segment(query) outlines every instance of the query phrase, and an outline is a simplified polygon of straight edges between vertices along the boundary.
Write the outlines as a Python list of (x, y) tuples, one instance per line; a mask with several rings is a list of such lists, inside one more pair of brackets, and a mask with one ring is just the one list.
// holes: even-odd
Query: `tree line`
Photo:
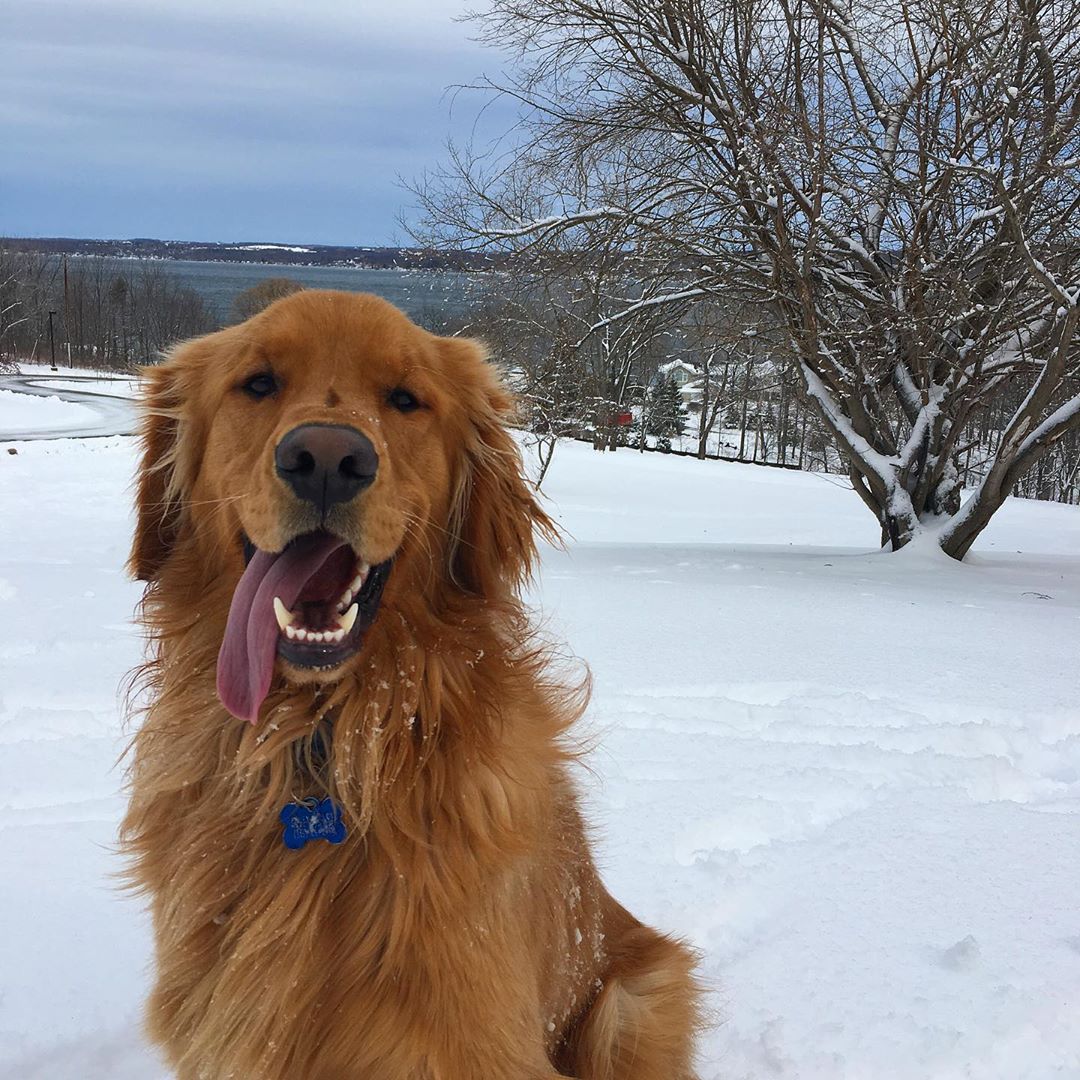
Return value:
[[(115, 258), (93, 256), (68, 259), (63, 255), (27, 250), (25, 242), (17, 246), (0, 244), (0, 371), (19, 362), (49, 362), (55, 354), (56, 363), (105, 370), (127, 370), (157, 361), (165, 350), (178, 341), (219, 329), (223, 323), (198, 292), (178, 280), (161, 260)], [(247, 319), (277, 299), (303, 288), (302, 284), (285, 277), (269, 277), (235, 295), (227, 321), (235, 323)]]
[(197, 292), (177, 282), (160, 262), (101, 258), (73, 259), (0, 247), (0, 364), (13, 365), (17, 360), (47, 362), (55, 355), (56, 362), (99, 369), (122, 369), (153, 362), (172, 342), (217, 328), (217, 319)]
[[(425, 323), (438, 332), (472, 334), (485, 341), (519, 393), (521, 421), (532, 435), (543, 476), (560, 438), (586, 440), (598, 449), (674, 450), (696, 456), (845, 474), (850, 470), (845, 451), (804, 391), (776, 320), (762, 306), (714, 297), (689, 304), (646, 307), (594, 335), (589, 329), (619, 307), (634, 288), (632, 260), (626, 260), (608, 287), (580, 266), (538, 266), (526, 259), (491, 278), (473, 296), (468, 315), (448, 319), (429, 312)], [(1030, 384), (1019, 378), (986, 404), (956, 458), (960, 487), (971, 488), (981, 480)], [(1080, 429), (1070, 429), (1016, 482), (1016, 495), (1080, 505)]]

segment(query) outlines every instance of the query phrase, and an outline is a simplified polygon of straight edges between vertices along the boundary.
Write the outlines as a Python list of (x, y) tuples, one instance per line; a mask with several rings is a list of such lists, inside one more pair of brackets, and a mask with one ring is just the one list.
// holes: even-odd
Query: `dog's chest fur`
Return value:
[[(180, 1077), (338, 1080), (350, 1076), (461, 1080), (431, 1054), (462, 1031), (479, 1031), (500, 1015), (525, 1028), (536, 1025), (536, 996), (540, 997), (550, 1048), (594, 992), (602, 951), (597, 895), (570, 784), (552, 764), (516, 760), (503, 745), (493, 759), (513, 764), (506, 773), (447, 736), (414, 774), (379, 780), (399, 786), (398, 797), (381, 805), (362, 832), (354, 826), (339, 846), (316, 840), (295, 851), (284, 847), (279, 819), (281, 776), (295, 798), (322, 793), (325, 781), (350, 765), (348, 711), (307, 738), (286, 740), (293, 714), (282, 706), (261, 733), (223, 721), (221, 731), (173, 729), (172, 709), (196, 690), (189, 682), (181, 693), (173, 687), (151, 711), (136, 766), (143, 834), (154, 842), (139, 852), (138, 881), (152, 893), (158, 948), (158, 982), (148, 1007), (153, 1038), (175, 1049)], [(536, 918), (539, 910), (566, 912), (565, 919)], [(521, 972), (536, 970), (534, 985), (523, 985)], [(236, 766), (243, 760), (262, 762), (260, 770)]]

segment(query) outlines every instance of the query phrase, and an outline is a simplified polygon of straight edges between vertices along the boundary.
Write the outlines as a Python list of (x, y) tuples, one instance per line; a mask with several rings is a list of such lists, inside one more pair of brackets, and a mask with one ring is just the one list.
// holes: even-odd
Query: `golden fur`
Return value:
[[(640, 924), (604, 892), (591, 859), (572, 781), (566, 732), (583, 707), (585, 695), (552, 681), (547, 655), (532, 640), (517, 592), (535, 556), (533, 529), (553, 530), (521, 476), (519, 455), (503, 424), (511, 404), (475, 342), (431, 336), (378, 298), (309, 290), (281, 300), (246, 323), (183, 345), (145, 375), (143, 447), (132, 571), (149, 583), (143, 609), (153, 655), (139, 674), (149, 702), (134, 742), (130, 805), (121, 831), (132, 882), (151, 898), (157, 952), (156, 983), (147, 1007), (147, 1027), (181, 1080), (551, 1080), (689, 1080), (698, 1011), (691, 956), (684, 946)], [(370, 438), (381, 456), (376, 484), (326, 519), (369, 562), (396, 556), (378, 617), (353, 660), (327, 676), (279, 662), (257, 726), (230, 717), (215, 695), (215, 662), (234, 588), (243, 570), (242, 533), (270, 552), (316, 524), (273, 471), (273, 448), (285, 432), (305, 422), (352, 423)], [(282, 846), (278, 811), (291, 800), (327, 792), (343, 806), (349, 835), (340, 847), (316, 841), (295, 852)], [(246, 377), (269, 366), (283, 384), (279, 394), (257, 402), (237, 389)], [(386, 393), (404, 384), (425, 406), (403, 415), (387, 405)]]

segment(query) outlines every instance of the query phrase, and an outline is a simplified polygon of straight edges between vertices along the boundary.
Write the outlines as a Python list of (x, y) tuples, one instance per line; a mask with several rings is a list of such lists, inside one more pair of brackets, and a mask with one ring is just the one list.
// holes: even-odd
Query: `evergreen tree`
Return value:
[(677, 384), (670, 376), (662, 376), (653, 386), (647, 407), (646, 428), (648, 434), (655, 437), (657, 448), (666, 451), (671, 451), (671, 438), (683, 435), (688, 416), (686, 408), (682, 401)]

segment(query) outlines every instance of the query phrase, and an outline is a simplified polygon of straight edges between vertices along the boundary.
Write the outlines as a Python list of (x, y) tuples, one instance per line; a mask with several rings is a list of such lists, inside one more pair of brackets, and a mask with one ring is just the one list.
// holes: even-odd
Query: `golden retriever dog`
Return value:
[(605, 892), (592, 861), (571, 775), (575, 755), (566, 737), (585, 696), (561, 685), (529, 630), (519, 591), (536, 557), (534, 533), (554, 530), (521, 474), (520, 456), (504, 425), (512, 403), (476, 342), (433, 336), (376, 296), (306, 290), (279, 301), (247, 322), (182, 345), (147, 371), (132, 572), (148, 584), (143, 609), (153, 648), (141, 675), (146, 710), (133, 741), (130, 805), (121, 830), (132, 882), (150, 897), (156, 946), (155, 984), (147, 1008), (148, 1031), (183, 1080), (689, 1080), (699, 1011), (692, 956), (684, 945), (641, 924)]

